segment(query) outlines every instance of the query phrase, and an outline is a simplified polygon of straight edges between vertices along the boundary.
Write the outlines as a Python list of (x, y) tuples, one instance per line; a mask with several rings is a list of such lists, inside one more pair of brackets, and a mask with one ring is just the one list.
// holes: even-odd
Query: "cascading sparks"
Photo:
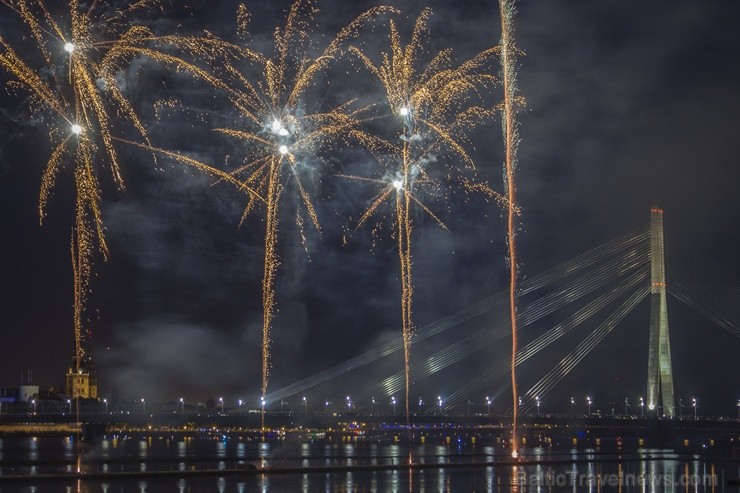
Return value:
[[(264, 431), (264, 413), (270, 370), (271, 327), (275, 312), (276, 295), (274, 285), (279, 264), (278, 241), (281, 195), (286, 192), (285, 175), (289, 174), (311, 223), (320, 234), (321, 229), (315, 208), (304, 182), (302, 171), (321, 162), (320, 148), (344, 138), (368, 139), (359, 127), (363, 115), (367, 108), (352, 108), (351, 103), (343, 104), (327, 112), (310, 113), (306, 93), (316, 78), (337, 56), (343, 43), (357, 35), (363, 24), (380, 14), (394, 9), (379, 7), (366, 11), (341, 30), (320, 55), (308, 61), (308, 25), (318, 11), (312, 0), (297, 0), (292, 4), (283, 27), (275, 30), (274, 55), (223, 43), (222, 57), (218, 65), (218, 77), (229, 82), (225, 85), (219, 84), (246, 123), (243, 128), (218, 128), (219, 132), (251, 144), (249, 152), (240, 166), (231, 173), (253, 192), (243, 213), (242, 222), (258, 205), (263, 204), (265, 213), (264, 264), (262, 287), (263, 309), (262, 332), (262, 381), (261, 385), (262, 427)], [(249, 15), (243, 4), (238, 10), (239, 28), (244, 33)], [(296, 222), (304, 242), (303, 220), (299, 212)]]
[[(156, 37), (147, 27), (132, 25), (127, 19), (130, 15), (156, 6), (157, 0), (131, 1), (115, 8), (95, 1), (88, 6), (76, 0), (51, 8), (42, 0), (0, 0), (0, 5), (17, 15), (21, 23), (29, 32), (36, 54), (27, 58), (22, 58), (8, 40), (0, 34), (0, 66), (16, 78), (8, 84), (31, 94), (30, 108), (48, 122), (53, 149), (42, 176), (40, 191), (39, 213), (42, 224), (60, 171), (70, 162), (73, 168), (76, 197), (75, 223), (72, 242), (72, 261), (74, 277), (74, 325), (75, 345), (74, 364), (78, 367), (84, 356), (84, 348), (81, 344), (86, 300), (90, 287), (94, 254), (96, 250), (107, 260), (109, 255), (101, 209), (101, 197), (98, 175), (99, 168), (107, 168), (119, 190), (125, 187), (114, 142), (129, 142), (153, 150), (143, 123), (121, 89), (118, 78), (134, 57), (141, 56), (191, 74), (216, 85), (221, 83), (210, 73), (168, 52), (170, 47), (181, 48), (193, 54), (215, 49), (213, 40), (172, 36)], [(140, 143), (114, 136), (114, 129), (123, 131), (127, 127), (139, 135)], [(215, 175), (219, 175), (216, 170), (207, 169)]]
[[(31, 62), (21, 58), (5, 37), (0, 36), (0, 66), (16, 78), (10, 84), (31, 93), (31, 109), (40, 113), (51, 112), (50, 134), (53, 149), (42, 177), (39, 205), (40, 219), (42, 223), (59, 173), (69, 158), (73, 162), (76, 193), (76, 210), (71, 252), (74, 278), (74, 326), (75, 344), (74, 365), (79, 367), (84, 356), (84, 348), (81, 343), (84, 320), (85, 303), (92, 271), (93, 252), (97, 249), (106, 260), (108, 255), (100, 204), (100, 192), (95, 163), (101, 148), (106, 165), (118, 187), (124, 187), (112, 134), (114, 123), (124, 119), (148, 142), (143, 125), (117, 85), (115, 78), (125, 59), (124, 54), (141, 42), (141, 28), (132, 27), (120, 32), (110, 32), (96, 16), (95, 5), (84, 7), (77, 1), (71, 1), (63, 14), (50, 10), (43, 1), (2, 0), (2, 5), (16, 13), (29, 32), (38, 53), (39, 66), (34, 67)], [(149, 2), (133, 2), (130, 7), (117, 11), (115, 21), (123, 21), (128, 12), (149, 6)], [(100, 41), (100, 35), (113, 36), (114, 41)]]
[(515, 49), (513, 37), (513, 19), (515, 12), (514, 0), (499, 0), (502, 36), (501, 37), (501, 64), (503, 77), (504, 105), (502, 124), (505, 149), (504, 180), (507, 199), (507, 235), (510, 285), (509, 292), (509, 305), (511, 325), (511, 378), (513, 407), (511, 453), (515, 459), (518, 454), (517, 420), (518, 416), (518, 394), (516, 374), (516, 358), (518, 347), (518, 335), (516, 305), (517, 277), (516, 234), (515, 228), (516, 202), (515, 173), (517, 165), (517, 155), (519, 140), (517, 125), (515, 118), (516, 108), (519, 101), (516, 83)]
[[(441, 50), (423, 67), (419, 59), (423, 45), (429, 34), (427, 23), (432, 10), (424, 9), (417, 20), (409, 44), (404, 46), (394, 21), (390, 22), (390, 54), (383, 53), (382, 63), (376, 64), (368, 54), (354, 46), (349, 49), (383, 85), (390, 114), (380, 115), (395, 119), (391, 135), (377, 135), (362, 140), (385, 170), (380, 178), (352, 175), (340, 175), (347, 178), (380, 184), (381, 188), (359, 220), (358, 227), (367, 221), (387, 202), (392, 203), (394, 230), (400, 266), (402, 334), (403, 338), (405, 385), (405, 411), (408, 425), (410, 412), (411, 346), (414, 330), (412, 306), (413, 299), (412, 254), (413, 210), (418, 207), (446, 230), (445, 224), (419, 197), (424, 194), (445, 199), (444, 185), (458, 179), (465, 190), (481, 192), (503, 204), (506, 200), (483, 183), (464, 177), (464, 171), (475, 173), (475, 163), (464, 148), (469, 130), (494, 116), (498, 108), (488, 108), (470, 103), (472, 93), (496, 83), (496, 79), (485, 70), (496, 54), (498, 48), (489, 48), (455, 67), (450, 49)], [(447, 169), (446, 176), (440, 170)]]

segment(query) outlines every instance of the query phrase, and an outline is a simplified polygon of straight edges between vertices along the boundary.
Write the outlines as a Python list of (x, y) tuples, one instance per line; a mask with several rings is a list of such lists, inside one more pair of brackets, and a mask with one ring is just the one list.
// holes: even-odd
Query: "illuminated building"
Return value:
[(72, 363), (67, 372), (66, 377), (66, 393), (69, 398), (98, 399), (98, 389), (94, 363), (91, 346), (92, 334), (91, 330), (87, 329), (80, 332), (82, 336), (79, 339), (79, 347), (75, 347)]

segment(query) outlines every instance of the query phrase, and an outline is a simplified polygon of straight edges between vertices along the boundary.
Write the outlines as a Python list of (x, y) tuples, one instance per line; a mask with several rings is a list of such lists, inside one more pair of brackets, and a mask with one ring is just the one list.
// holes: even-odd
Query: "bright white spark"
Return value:
[(410, 112), (409, 108), (405, 106), (403, 106), (400, 110), (399, 112), (401, 116), (408, 116)]
[(71, 53), (74, 51), (75, 47), (74, 43), (68, 42), (64, 44), (64, 50), (69, 53)]
[(289, 131), (288, 130), (284, 128), (280, 128), (279, 132), (278, 130), (278, 135), (284, 137), (289, 135)]
[(394, 180), (392, 183), (398, 192), (399, 191), (401, 190), (403, 186), (403, 182), (400, 180)]
[(71, 130), (73, 134), (79, 135), (81, 134), (83, 130), (81, 126), (78, 124), (74, 124), (71, 126)]
[(274, 119), (271, 125), (271, 129), (273, 133), (277, 134), (282, 130), (283, 130), (282, 124), (279, 119)]
[(279, 152), (283, 155), (287, 154), (289, 151), (288, 147), (285, 145), (280, 145), (278, 149)]

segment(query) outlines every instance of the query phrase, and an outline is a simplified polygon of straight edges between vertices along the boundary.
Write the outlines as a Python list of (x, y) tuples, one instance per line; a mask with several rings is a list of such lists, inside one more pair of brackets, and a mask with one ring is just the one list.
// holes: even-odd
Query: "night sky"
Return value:
[[(519, 116), (521, 138), (518, 190), (522, 212), (519, 235), (522, 276), (533, 275), (647, 222), (652, 203), (665, 209), (667, 241), (695, 251), (698, 277), (708, 270), (740, 275), (739, 181), (740, 75), (740, 3), (719, 0), (702, 2), (521, 2), (516, 20), (516, 39), (520, 50), (519, 86), (527, 104)], [(260, 375), (261, 289), (264, 226), (257, 215), (237, 227), (246, 200), (232, 188), (163, 158), (156, 169), (150, 154), (119, 146), (127, 191), (117, 192), (108, 175), (100, 174), (111, 261), (97, 260), (89, 306), (99, 378), (104, 397), (116, 384), (123, 396), (166, 401), (183, 396), (191, 402), (218, 396), (258, 400)], [(294, 223), (296, 200), (287, 198), (282, 214), (271, 390), (333, 365), (400, 334), (398, 259), (387, 221), (378, 236), (354, 227), (372, 195), (372, 189), (336, 178), (336, 173), (374, 165), (361, 150), (340, 148), (310, 182), (324, 233), (320, 236), (309, 230), (304, 245)], [(29, 116), (22, 92), (0, 92), (0, 227), (3, 237), (0, 387), (17, 386), (21, 369), (33, 369), (35, 382), (44, 387), (60, 387), (72, 353), (72, 289), (69, 242), (73, 208), (73, 184), (68, 172), (61, 175), (44, 227), (39, 226), (37, 204), (41, 172), (50, 152), (47, 128)], [(414, 322), (421, 327), (494, 294), (506, 286), (505, 225), (501, 208), (480, 198), (453, 195), (437, 210), (451, 231), (443, 231), (430, 217), (414, 216)], [(237, 152), (236, 143), (213, 133), (210, 128), (233, 117), (224, 99), (191, 78), (167, 72), (155, 63), (138, 60), (121, 76), (126, 92), (147, 123), (154, 145), (185, 152), (218, 166)], [(669, 296), (669, 314), (677, 398), (697, 397), (705, 411), (733, 415), (740, 390), (739, 340)], [(569, 395), (592, 395), (597, 403), (644, 394), (649, 308), (646, 301), (543, 402), (544, 409), (566, 408)], [(404, 12), (396, 19), (406, 36), (422, 7), (432, 6), (430, 52), (451, 46), (461, 60), (498, 43), (500, 34), (497, 2), (387, 1)], [(171, 0), (160, 19), (141, 19), (161, 33), (191, 34), (206, 30), (234, 41), (236, 2), (190, 2), (186, 8)], [(382, 87), (347, 57), (337, 62), (311, 92), (319, 106), (353, 98), (382, 101)], [(503, 151), (499, 118), (470, 134), (470, 149), (483, 179), (501, 191)], [(450, 393), (468, 375), (508, 354), (507, 340), (472, 357), (465, 367), (416, 386), (411, 394)], [(375, 2), (321, 2), (314, 38), (318, 44)], [(250, 2), (254, 46), (265, 47), (290, 1)], [(386, 361), (352, 382), (310, 397), (313, 401), (335, 398), (397, 370), (401, 360)], [(388, 17), (381, 17), (356, 41), (375, 54), (387, 47)], [(522, 387), (526, 389), (558, 359), (552, 356), (521, 369)], [(19, 39), (17, 19), (2, 12), (0, 30), (16, 47), (32, 45)], [(157, 120), (154, 102), (163, 97), (178, 97), (187, 108), (170, 110)], [(489, 393), (506, 396), (506, 381), (493, 384)], [(491, 106), (501, 99), (500, 86), (485, 96)], [(432, 343), (439, 348), (460, 337), (453, 333)], [(525, 341), (546, 328), (541, 326), (521, 335)], [(726, 303), (738, 312), (736, 296)]]

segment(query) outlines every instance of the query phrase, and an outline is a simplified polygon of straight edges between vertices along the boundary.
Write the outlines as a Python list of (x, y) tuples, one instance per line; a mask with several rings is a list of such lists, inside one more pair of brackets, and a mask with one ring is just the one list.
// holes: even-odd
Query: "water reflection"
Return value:
[[(139, 441), (139, 455), (138, 453), (139, 458), (146, 458), (148, 454), (149, 442), (143, 439)], [(151, 440), (151, 438), (148, 439)]]
[(260, 442), (259, 444), (258, 451), (261, 467), (265, 467), (267, 464), (267, 460), (270, 454), (270, 446), (269, 442)]
[(178, 441), (177, 444), (177, 457), (182, 458), (186, 457), (187, 453), (187, 445), (185, 441), (184, 440), (182, 441)]
[(269, 490), (270, 483), (269, 476), (262, 474), (259, 477), (258, 481), (259, 489), (262, 493), (267, 493)]
[(75, 458), (75, 451), (73, 437), (68, 436), (63, 439), (64, 452), (63, 457), (66, 459), (70, 460)]
[[(485, 491), (493, 493), (740, 493), (737, 489), (727, 490), (717, 487), (722, 476), (734, 477), (739, 473), (737, 463), (718, 462), (702, 457), (683, 457), (662, 450), (642, 450), (641, 455), (620, 452), (623, 457), (591, 449), (580, 452), (576, 450), (554, 452), (545, 448), (531, 448), (524, 463), (513, 466), (502, 463), (508, 460), (505, 450), (481, 442), (476, 449), (469, 444), (446, 446), (443, 437), (437, 441), (431, 437), (423, 444), (352, 441), (298, 441), (263, 442), (215, 437), (142, 437), (134, 435), (127, 438), (111, 436), (96, 443), (85, 442), (85, 471), (187, 471), (205, 468), (225, 471), (222, 476), (179, 476), (143, 480), (114, 478), (81, 481), (81, 492), (182, 491), (241, 492), (260, 491), (265, 493), (287, 491), (316, 492), (426, 492)], [(9, 474), (13, 463), (12, 474), (42, 474), (71, 471), (77, 443), (70, 437), (6, 438), (0, 442), (3, 459), (2, 474)], [(289, 467), (354, 466), (352, 471), (327, 471), (269, 475), (233, 474), (233, 469), (248, 464), (260, 465), (263, 461), (271, 468)], [(39, 492), (63, 491), (70, 483), (40, 483)], [(431, 467), (424, 469), (412, 469), (405, 466), (410, 451), (417, 462)], [(454, 467), (465, 461), (489, 462), (478, 469)], [(362, 468), (371, 465), (395, 465), (397, 470), (367, 470)], [(534, 459), (541, 459), (550, 463), (536, 463)], [(32, 483), (22, 491), (31, 491)], [(0, 491), (7, 491), (0, 483)]]

